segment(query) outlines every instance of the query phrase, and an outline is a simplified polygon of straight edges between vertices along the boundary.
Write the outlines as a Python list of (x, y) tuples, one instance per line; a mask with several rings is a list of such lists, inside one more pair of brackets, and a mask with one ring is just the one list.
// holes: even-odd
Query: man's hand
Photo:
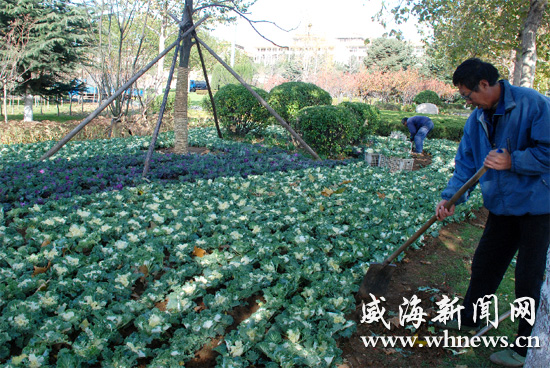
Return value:
[(486, 158), (483, 165), (489, 168), (497, 170), (509, 170), (512, 166), (511, 156), (506, 149), (499, 149), (490, 151)]
[(443, 221), (446, 217), (454, 215), (455, 207), (455, 205), (453, 205), (448, 209), (444, 207), (447, 202), (447, 200), (442, 200), (437, 204), (436, 209), (436, 216), (439, 221)]

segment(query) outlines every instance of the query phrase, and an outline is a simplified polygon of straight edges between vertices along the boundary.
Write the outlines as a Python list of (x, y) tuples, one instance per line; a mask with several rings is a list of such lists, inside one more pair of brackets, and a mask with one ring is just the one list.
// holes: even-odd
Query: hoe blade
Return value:
[(392, 275), (396, 268), (395, 264), (389, 264), (385, 265), (377, 263), (372, 263), (364, 277), (357, 295), (360, 299), (364, 299), (368, 298), (370, 293), (376, 296), (381, 296), (385, 294), (387, 290), (392, 277)]

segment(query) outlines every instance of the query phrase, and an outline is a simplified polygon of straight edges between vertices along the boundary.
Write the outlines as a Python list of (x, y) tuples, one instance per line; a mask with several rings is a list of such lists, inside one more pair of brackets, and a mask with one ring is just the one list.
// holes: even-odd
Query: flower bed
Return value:
[[(145, 154), (142, 150), (146, 141), (138, 137), (138, 143), (125, 139), (103, 142), (78, 142), (67, 149), (69, 156), (63, 157), (57, 156), (43, 162), (35, 160), (17, 161), (9, 157), (4, 161), (6, 166), (0, 173), (0, 204), (5, 211), (15, 207), (37, 204), (42, 204), (51, 199), (55, 200), (81, 194), (89, 194), (113, 190), (119, 190), (127, 186), (134, 186), (143, 182), (141, 176), (143, 169)], [(280, 149), (247, 144), (232, 145), (217, 141), (211, 137), (209, 141), (202, 141), (204, 145), (221, 151), (215, 155), (195, 155), (153, 154), (147, 180), (168, 181), (195, 181), (199, 179), (214, 179), (218, 177), (239, 175), (244, 177), (275, 171), (286, 171), (311, 167), (332, 166), (348, 163), (344, 161), (325, 160), (321, 162), (306, 158), (298, 154), (290, 154)], [(129, 153), (121, 154), (107, 153), (124, 151), (124, 143), (130, 143)], [(162, 142), (162, 147), (170, 143), (171, 135), (167, 135)], [(47, 145), (36, 145), (35, 149), (46, 149)], [(207, 128), (193, 130), (207, 132)], [(25, 154), (26, 157), (37, 155)], [(28, 152), (21, 147), (23, 152)]]
[[(351, 334), (355, 326), (344, 316), (355, 308), (354, 296), (369, 262), (379, 262), (410, 236), (432, 215), (434, 206), (452, 171), (452, 146), (449, 142), (430, 140), (429, 145), (434, 157), (432, 166), (418, 171), (393, 173), (358, 162), (331, 167), (316, 167), (246, 176), (238, 175), (182, 182), (140, 184), (115, 191), (73, 196), (13, 209), (0, 216), (0, 363), (15, 366), (58, 366), (173, 367), (183, 365), (194, 358), (195, 352), (215, 338), (222, 336), (217, 361), (220, 367), (247, 367), (257, 365), (278, 367), (303, 366), (330, 367), (341, 361), (336, 339)], [(252, 299), (258, 301), (258, 309), (248, 318), (234, 326), (230, 311)], [(453, 219), (461, 219), (470, 209), (482, 205), (477, 193)]]

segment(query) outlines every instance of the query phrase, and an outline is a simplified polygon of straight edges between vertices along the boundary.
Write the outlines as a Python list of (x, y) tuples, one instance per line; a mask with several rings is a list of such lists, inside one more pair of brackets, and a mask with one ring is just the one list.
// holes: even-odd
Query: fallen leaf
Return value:
[(426, 265), (430, 265), (433, 264), (429, 261), (425, 261), (421, 260), (420, 263)]
[(383, 199), (387, 196), (386, 195), (380, 192), (377, 192), (377, 194), (380, 199)]
[(89, 327), (90, 324), (88, 320), (86, 319), (84, 319), (81, 323), (79, 327), (83, 330), (84, 330)]
[(328, 188), (324, 188), (322, 192), (321, 193), (322, 195), (326, 197), (330, 197), (334, 192), (334, 191)]
[(143, 278), (144, 277), (147, 277), (149, 273), (148, 268), (146, 265), (142, 265), (138, 267), (139, 271), (139, 272), (144, 274)]
[(24, 359), (28, 357), (28, 355), (26, 354), (21, 354), (23, 355), (16, 356), (11, 358), (11, 363), (17, 366), (18, 365), (20, 365)]
[(427, 341), (423, 340), (420, 340), (416, 339), (414, 343), (414, 346), (422, 347), (426, 347), (427, 345)]
[(168, 299), (165, 299), (165, 300), (158, 302), (155, 305), (155, 307), (159, 310), (163, 312), (166, 311), (166, 306), (168, 302)]
[(51, 261), (49, 261), (47, 266), (45, 267), (34, 266), (34, 270), (32, 275), (33, 277), (39, 274), (42, 274), (48, 271), (48, 270), (51, 266)]
[(49, 239), (45, 239), (41, 245), (41, 247), (44, 247), (50, 244), (51, 242), (51, 240)]
[(205, 256), (206, 252), (206, 251), (196, 246), (195, 246), (193, 251), (193, 255), (198, 257), (201, 258)]
[(352, 183), (352, 180), (344, 180), (344, 181), (339, 184), (339, 185), (343, 185), (347, 184)]

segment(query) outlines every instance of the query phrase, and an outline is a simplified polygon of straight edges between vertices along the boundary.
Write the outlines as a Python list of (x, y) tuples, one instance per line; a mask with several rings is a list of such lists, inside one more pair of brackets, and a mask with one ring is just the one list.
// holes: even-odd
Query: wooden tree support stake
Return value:
[[(155, 148), (156, 142), (160, 129), (162, 122), (170, 89), (170, 86), (172, 81), (176, 63), (177, 62), (180, 45), (182, 39), (181, 34), (177, 40), (178, 44), (175, 49), (173, 59), (170, 70), (161, 106), (159, 112), (157, 123), (154, 131), (152, 137), (145, 160), (144, 165), (144, 169), (142, 173), (142, 179), (146, 176), (149, 170), (150, 166), (150, 161)], [(180, 34), (182, 33), (180, 30)]]
[[(212, 107), (215, 125), (217, 130), (218, 136), (220, 139), (223, 138), (222, 133), (220, 129), (217, 114), (217, 112), (212, 91), (208, 77), (206, 67), (201, 48), (200, 44), (197, 42), (196, 47), (197, 45), (197, 50), (200, 58), (203, 71)], [(194, 30), (193, 34), (196, 40), (196, 33)]]

